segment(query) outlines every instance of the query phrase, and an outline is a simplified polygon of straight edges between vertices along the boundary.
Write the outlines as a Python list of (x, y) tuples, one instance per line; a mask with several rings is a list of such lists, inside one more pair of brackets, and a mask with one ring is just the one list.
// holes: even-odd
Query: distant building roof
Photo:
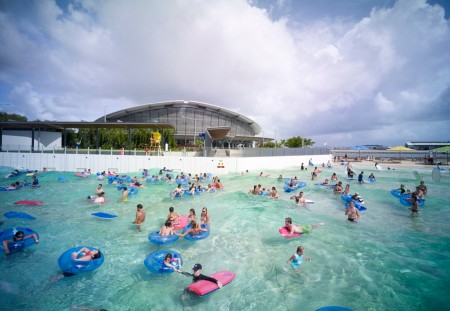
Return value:
[(428, 150), (446, 146), (450, 146), (450, 141), (444, 142), (439, 142), (433, 141), (431, 142), (407, 142), (405, 145), (410, 148), (422, 150)]

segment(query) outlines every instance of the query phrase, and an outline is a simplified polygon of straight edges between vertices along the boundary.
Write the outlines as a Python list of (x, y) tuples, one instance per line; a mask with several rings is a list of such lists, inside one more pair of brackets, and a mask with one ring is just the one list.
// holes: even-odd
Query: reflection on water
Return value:
[[(1, 230), (15, 226), (28, 226), (39, 232), (41, 243), (16, 254), (0, 257), (0, 303), (4, 309), (33, 309), (38, 310), (71, 309), (72, 305), (115, 310), (203, 310), (312, 310), (329, 305), (339, 305), (355, 310), (435, 310), (447, 302), (447, 285), (450, 278), (449, 177), (444, 175), (440, 184), (431, 180), (431, 168), (419, 168), (429, 189), (427, 200), (418, 217), (411, 217), (408, 209), (389, 193), (403, 182), (410, 190), (418, 183), (411, 168), (379, 171), (357, 163), (355, 169), (375, 174), (378, 182), (361, 185), (345, 179), (344, 168), (324, 169), (318, 180), (329, 178), (334, 170), (344, 183), (349, 183), (352, 191), (364, 196), (366, 209), (358, 223), (347, 223), (342, 200), (329, 189), (311, 184), (309, 172), (296, 170), (270, 171), (272, 177), (260, 178), (257, 171), (244, 176), (236, 174), (220, 176), (226, 190), (215, 194), (203, 194), (197, 197), (171, 200), (167, 195), (173, 187), (166, 184), (148, 184), (126, 203), (119, 203), (120, 191), (103, 180), (106, 196), (111, 202), (99, 207), (89, 204), (86, 197), (94, 192), (99, 182), (94, 178), (79, 179), (68, 173), (49, 172), (39, 176), (41, 188), (0, 193), (1, 201), (0, 212), (17, 211), (33, 215), (38, 220), (2, 219)], [(143, 264), (146, 255), (158, 249), (171, 249), (182, 254), (185, 272), (190, 272), (195, 263), (202, 263), (204, 275), (225, 269), (235, 272), (237, 278), (223, 288), (203, 297), (192, 297), (183, 292), (192, 279), (181, 274), (155, 275), (148, 271)], [(187, 214), (190, 208), (195, 208), (199, 217), (201, 207), (206, 206), (211, 216), (211, 236), (204, 240), (193, 243), (182, 239), (165, 247), (149, 244), (147, 234), (160, 228), (168, 213), (168, 206), (174, 206), (177, 213)], [(94, 272), (50, 282), (61, 273), (57, 264), (58, 257), (67, 249), (83, 245), (100, 248), (105, 256), (104, 265)], [(293, 193), (283, 193), (283, 183), (276, 179), (281, 173), (283, 177), (298, 176), (309, 184), (303, 189), (306, 198), (316, 202), (308, 207), (298, 207), (289, 198)], [(324, 222), (325, 226), (297, 239), (285, 239), (279, 235), (278, 228), (283, 225), (285, 217), (292, 217), (295, 223), (306, 224)], [(313, 259), (302, 263), (301, 270), (295, 271), (285, 264), (299, 244), (305, 248), (305, 255)], [(254, 184), (278, 188), (281, 198), (277, 200), (247, 194)], [(143, 204), (148, 217), (139, 233), (133, 224), (137, 203)], [(92, 217), (91, 213), (99, 211), (117, 215), (115, 220), (103, 220)], [(13, 205), (17, 200), (42, 200), (45, 204), (38, 206)], [(59, 177), (67, 177), (67, 182), (57, 182)]]

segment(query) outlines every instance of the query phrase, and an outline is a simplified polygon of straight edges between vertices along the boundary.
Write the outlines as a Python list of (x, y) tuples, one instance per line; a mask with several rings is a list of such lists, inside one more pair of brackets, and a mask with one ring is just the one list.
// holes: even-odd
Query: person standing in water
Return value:
[(298, 246), (296, 251), (297, 252), (288, 259), (287, 263), (290, 263), (293, 268), (295, 269), (299, 268), (303, 260), (303, 259), (309, 261), (311, 260), (311, 257), (303, 257), (304, 255), (304, 247), (300, 246)]
[(145, 221), (146, 215), (145, 211), (143, 211), (143, 207), (142, 204), (138, 204), (137, 207), (136, 215), (135, 219), (132, 223), (136, 224), (138, 231), (141, 231), (141, 226), (144, 221)]

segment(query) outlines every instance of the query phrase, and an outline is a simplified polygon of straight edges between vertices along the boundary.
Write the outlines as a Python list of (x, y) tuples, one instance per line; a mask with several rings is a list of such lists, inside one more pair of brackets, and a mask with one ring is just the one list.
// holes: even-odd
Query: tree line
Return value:
[[(86, 128), (80, 129), (68, 129), (66, 136), (66, 147), (76, 147), (85, 149), (92, 148), (97, 146), (97, 130), (98, 132), (98, 146), (104, 149), (120, 149), (122, 146), (128, 148), (131, 135), (131, 148), (144, 149), (150, 145), (151, 133), (158, 131), (154, 129), (131, 129), (130, 132), (126, 129), (118, 128), (107, 129), (101, 128), (98, 129)], [(269, 141), (257, 144), (258, 148), (280, 148), (284, 147), (291, 148), (296, 148), (307, 147), (312, 147), (315, 143), (312, 139), (304, 137), (297, 136), (286, 139), (283, 139), (278, 142)], [(175, 136), (175, 130), (167, 129), (159, 130), (161, 134), (161, 144), (168, 143), (170, 150), (177, 147)], [(29, 118), (16, 114), (9, 114), (4, 112), (0, 112), (0, 122), (14, 121), (27, 122)], [(195, 145), (199, 146), (202, 142), (196, 140)]]

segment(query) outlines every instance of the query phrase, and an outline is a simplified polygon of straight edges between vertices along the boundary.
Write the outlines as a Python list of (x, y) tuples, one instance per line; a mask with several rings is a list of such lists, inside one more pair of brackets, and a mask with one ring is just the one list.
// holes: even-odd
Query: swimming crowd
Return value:
[[(177, 233), (187, 224), (182, 224), (183, 216), (174, 211), (174, 207), (170, 206), (167, 218), (157, 233), (162, 237), (174, 235), (181, 237), (188, 235), (198, 235), (208, 230), (212, 221), (206, 207), (202, 208), (201, 213), (198, 219), (194, 208), (190, 209), (187, 219), (189, 226), (183, 233)], [(178, 186), (170, 192), (170, 196), (173, 200), (176, 196), (196, 195), (202, 192), (209, 192), (219, 190), (224, 188), (219, 178), (210, 176), (204, 173), (194, 175), (182, 173), (174, 178)], [(351, 197), (345, 211), (348, 221), (357, 222), (360, 217), (358, 208), (364, 201), (357, 192), (352, 195), (350, 193), (350, 185), (346, 184), (344, 189), (342, 182), (338, 180), (337, 173), (333, 173), (329, 179), (325, 179), (320, 185), (332, 189), (334, 194), (347, 195)], [(402, 195), (409, 195), (411, 206), (410, 210), (413, 215), (418, 215), (418, 200), (423, 200), (427, 193), (427, 188), (422, 180), (414, 192), (408, 191), (402, 183), (397, 191)], [(293, 224), (291, 217), (286, 217), (284, 225), (285, 237), (309, 233), (315, 228), (324, 225), (323, 223), (307, 225)], [(276, 187), (264, 187), (259, 184), (253, 186), (249, 193), (253, 195), (264, 195), (272, 199), (278, 199), (279, 197)], [(311, 257), (304, 257), (305, 248), (298, 246), (295, 253), (286, 261), (295, 269), (299, 268), (303, 260), (311, 260)], [(201, 274), (202, 265), (198, 263), (193, 267), (194, 274), (184, 273), (193, 277), (193, 282), (205, 280), (216, 283), (219, 288), (223, 285), (216, 279)], [(87, 249), (83, 249), (71, 255), (74, 260), (86, 261), (98, 258), (98, 252)], [(105, 197), (106, 193), (102, 184), (98, 184), (94, 194), (87, 197), (95, 204), (101, 205), (106, 203)], [(179, 258), (174, 258), (172, 254), (167, 254), (162, 264), (178, 272), (182, 272), (182, 266)], [(147, 217), (142, 204), (137, 204), (135, 218), (132, 223), (136, 225), (138, 231), (141, 231), (141, 227)], [(13, 240), (3, 240), (4, 253), (8, 253), (8, 243), (29, 238), (34, 238), (37, 244), (39, 242), (36, 235), (25, 236), (23, 231), (19, 231), (14, 235)], [(174, 183), (172, 175), (164, 172), (171, 172), (165, 168), (158, 173), (164, 177), (152, 175), (152, 181), (162, 180), (170, 184)], [(129, 186), (134, 187), (144, 187), (142, 181), (149, 177), (148, 171), (144, 169), (141, 181), (136, 175)], [(305, 206), (309, 203), (304, 196), (304, 192), (300, 191), (298, 195), (289, 196), (300, 206)], [(123, 186), (120, 202), (126, 202), (130, 192), (127, 187)], [(118, 179), (127, 177), (114, 173), (108, 172), (108, 177), (113, 176), (117, 179), (113, 182), (120, 186), (123, 182)], [(292, 188), (300, 183), (297, 177), (289, 178), (287, 185)], [(355, 174), (352, 170), (350, 163), (347, 163), (347, 179), (353, 179)], [(33, 180), (32, 187), (36, 187), (39, 183), (36, 172), (32, 175)], [(321, 171), (316, 166), (312, 174), (313, 181)], [(364, 183), (363, 171), (358, 175), (358, 183)], [(200, 183), (209, 180), (208, 187), (203, 187)], [(369, 181), (375, 181), (375, 177), (372, 173), (369, 177)], [(270, 175), (261, 172), (258, 177), (266, 177)], [(105, 171), (97, 175), (101, 181), (101, 176), (106, 176)], [(17, 187), (17, 183), (15, 183), (9, 187)], [(303, 162), (300, 169), (305, 170)], [(331, 184), (330, 180), (336, 182), (335, 184)], [(87, 170), (84, 174), (91, 174)], [(326, 165), (331, 167), (331, 162)], [(14, 170), (13, 174), (18, 174)], [(283, 179), (280, 174), (279, 179)]]
[[(162, 181), (172, 184), (174, 179), (178, 186), (170, 192), (170, 198), (181, 197), (187, 195), (197, 195), (203, 192), (211, 192), (223, 189), (223, 185), (217, 176), (213, 177), (209, 174), (203, 173), (193, 175), (181, 173), (174, 178), (170, 173), (165, 173), (172, 171), (164, 168), (159, 171), (159, 175), (165, 175), (161, 178), (157, 175), (152, 175), (149, 181), (153, 182)], [(183, 233), (176, 232), (183, 229), (187, 224), (182, 224), (182, 216), (174, 211), (174, 207), (171, 206), (166, 220), (158, 232), (159, 236), (164, 237), (175, 235), (179, 237), (184, 237), (189, 234), (194, 236), (207, 231), (210, 226), (210, 218), (207, 207), (203, 207), (198, 220), (195, 209), (191, 208), (187, 217), (188, 229), (183, 231)], [(109, 177), (116, 177), (112, 184), (118, 184), (118, 187), (123, 186), (119, 202), (127, 202), (130, 191), (120, 180), (128, 180), (127, 176), (114, 173), (108, 172)], [(202, 267), (201, 264), (196, 264), (193, 269), (194, 274), (184, 273), (193, 277), (193, 281), (206, 280), (216, 283), (220, 289), (223, 285), (216, 279), (201, 274)], [(88, 199), (93, 200), (92, 203), (102, 205), (108, 202), (105, 198), (106, 193), (102, 184), (98, 184), (95, 194), (88, 196)], [(177, 272), (182, 272), (182, 266), (179, 258), (175, 258), (172, 254), (168, 253), (163, 260), (163, 265), (171, 268)], [(142, 204), (137, 204), (135, 218), (132, 223), (136, 225), (138, 231), (141, 231), (142, 224), (145, 222), (146, 214)], [(148, 170), (143, 169), (141, 181), (136, 175), (131, 181), (129, 187), (137, 187), (142, 188), (146, 186), (143, 183), (149, 176)], [(201, 182), (209, 180), (207, 187), (202, 186)], [(87, 259), (75, 259), (78, 260), (90, 260), (96, 258), (84, 257), (82, 257)], [(104, 171), (97, 176), (106, 175)], [(74, 254), (75, 258), (79, 254)]]

